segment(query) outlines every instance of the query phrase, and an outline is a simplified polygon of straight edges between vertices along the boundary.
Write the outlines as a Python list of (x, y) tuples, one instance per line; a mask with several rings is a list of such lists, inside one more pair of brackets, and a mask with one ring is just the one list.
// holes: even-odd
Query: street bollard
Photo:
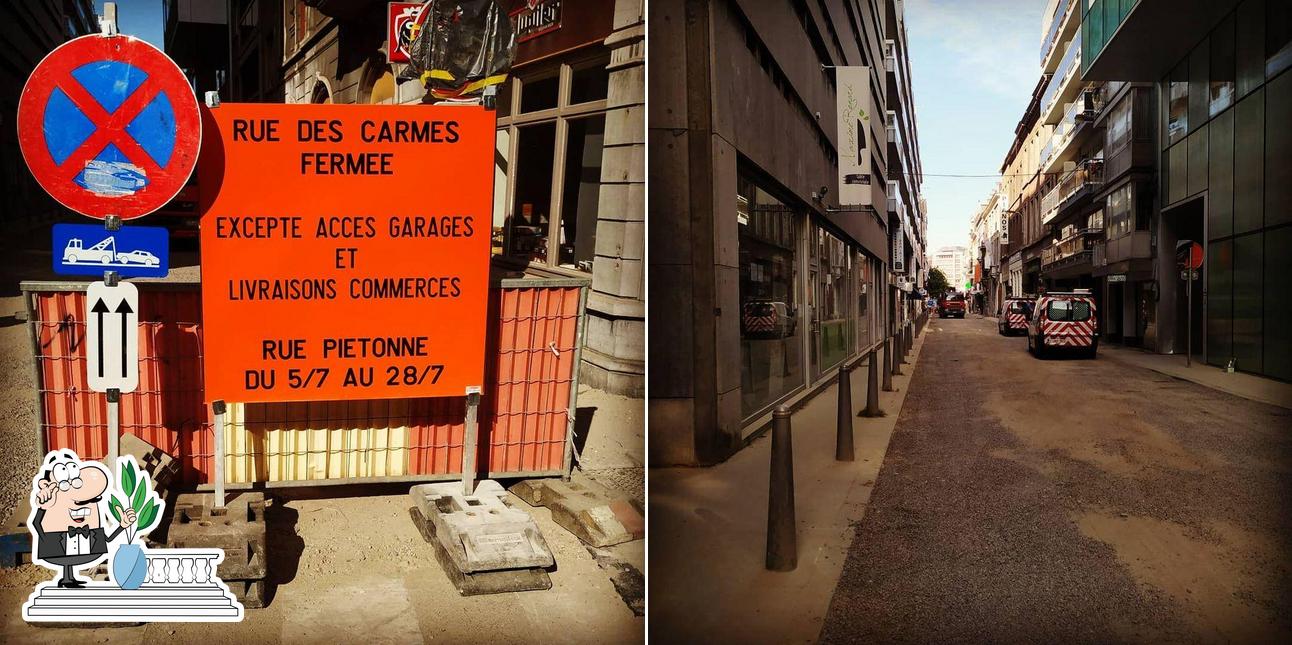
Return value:
[(787, 406), (781, 405), (774, 411), (773, 418), (766, 557), (766, 569), (776, 571), (793, 571), (797, 565), (797, 555), (792, 446), (791, 437), (791, 416)]
[(850, 373), (853, 368), (847, 360), (839, 367), (838, 382), (837, 412), (836, 461), (854, 461), (854, 454), (852, 420), (853, 416), (850, 377)]
[(899, 376), (903, 375), (901, 368), (902, 361), (900, 357), (901, 352), (900, 348), (901, 344), (901, 334), (899, 330), (893, 334), (892, 342), (891, 372), (893, 376)]
[(892, 383), (893, 369), (893, 364), (889, 339), (885, 339), (883, 345), (883, 391), (887, 392), (891, 392), (895, 391)]
[(859, 415), (865, 417), (880, 417), (884, 414), (879, 406), (879, 388), (878, 375), (877, 354), (875, 349), (871, 349), (867, 357), (868, 365), (867, 396), (867, 400), (866, 405)]
[(907, 364), (906, 358), (908, 343), (908, 335), (906, 327), (904, 325), (899, 332), (899, 348), (896, 354), (901, 365)]

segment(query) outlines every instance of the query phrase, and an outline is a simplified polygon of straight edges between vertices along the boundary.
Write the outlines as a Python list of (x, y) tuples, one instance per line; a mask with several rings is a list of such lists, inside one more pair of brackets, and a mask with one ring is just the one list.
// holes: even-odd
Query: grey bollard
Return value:
[(887, 392), (891, 392), (895, 391), (892, 383), (893, 369), (893, 364), (889, 339), (885, 339), (883, 345), (883, 391)]
[(882, 417), (883, 413), (879, 406), (879, 390), (877, 356), (876, 350), (872, 349), (867, 356), (868, 366), (867, 397), (866, 405), (859, 415), (865, 417)]
[(907, 355), (909, 334), (905, 325), (904, 324), (899, 333), (899, 349), (897, 354), (900, 364), (904, 365), (907, 364), (906, 355)]
[(781, 405), (773, 412), (773, 419), (766, 555), (766, 569), (776, 571), (793, 571), (797, 565), (797, 554), (793, 476), (793, 463), (791, 433), (791, 416), (787, 406)]
[(850, 374), (852, 368), (846, 360), (840, 365), (838, 377), (836, 453), (835, 457), (836, 461), (854, 461), (854, 455), (852, 417), (853, 419)]
[(902, 338), (900, 330), (895, 332), (892, 338), (892, 357), (891, 370), (893, 376), (899, 376), (903, 375), (901, 366), (904, 362), (901, 358), (901, 352)]

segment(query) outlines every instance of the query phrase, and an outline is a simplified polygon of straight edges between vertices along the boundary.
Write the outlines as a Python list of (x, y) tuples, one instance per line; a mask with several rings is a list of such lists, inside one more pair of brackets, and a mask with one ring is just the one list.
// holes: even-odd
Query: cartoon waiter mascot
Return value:
[(95, 462), (81, 462), (73, 452), (63, 450), (52, 453), (33, 481), (33, 513), (29, 526), (37, 538), (36, 559), (54, 568), (62, 567), (62, 576), (57, 583), (58, 587), (75, 588), (87, 584), (75, 576), (74, 570), (102, 561), (108, 553), (108, 544), (137, 520), (135, 511), (127, 506), (122, 513), (121, 524), (109, 534), (105, 532), (99, 507), (109, 484), (109, 476), (103, 466)]

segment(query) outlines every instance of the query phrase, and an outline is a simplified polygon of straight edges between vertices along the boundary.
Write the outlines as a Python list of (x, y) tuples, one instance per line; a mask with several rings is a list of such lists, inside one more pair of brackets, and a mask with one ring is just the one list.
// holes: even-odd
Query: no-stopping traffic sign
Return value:
[(18, 106), (19, 143), (25, 160), (37, 182), (59, 203), (81, 214), (101, 219), (111, 214), (129, 220), (151, 213), (170, 201), (184, 185), (195, 166), (201, 135), (201, 123), (194, 94), (184, 74), (165, 54), (148, 43), (128, 36), (89, 35), (74, 39), (56, 48), (35, 68), (24, 87)]

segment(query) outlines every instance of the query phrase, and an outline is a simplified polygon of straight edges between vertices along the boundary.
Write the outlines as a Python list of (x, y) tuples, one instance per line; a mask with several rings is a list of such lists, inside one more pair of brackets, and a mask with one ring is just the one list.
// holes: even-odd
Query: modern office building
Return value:
[[(644, 17), (642, 0), (505, 0), (512, 23), (529, 25), (518, 40), (510, 79), (501, 86), (499, 95), (493, 231), (494, 253), (553, 275), (592, 278), (579, 384), (639, 398), (645, 390), (645, 118)], [(387, 3), (383, 0), (236, 0), (228, 4), (230, 83), (226, 100), (253, 102), (419, 104), (425, 93), (417, 82), (396, 83), (403, 64), (387, 62)]]
[(955, 290), (962, 291), (970, 275), (967, 261), (970, 255), (966, 246), (941, 246), (932, 256), (930, 260), (931, 267), (939, 270), (947, 280), (948, 284)]
[[(1142, 99), (1152, 112), (1142, 127), (1157, 134), (1148, 151), (1158, 166), (1155, 179), (1132, 187), (1128, 214), (1155, 254), (1151, 265), (1142, 269), (1149, 278), (1143, 305), (1155, 311), (1153, 346), (1161, 353), (1184, 353), (1191, 344), (1194, 355), (1210, 364), (1285, 380), (1292, 379), (1292, 301), (1283, 293), (1284, 277), (1292, 273), (1292, 67), (1292, 4), (1284, 0), (1096, 0), (1084, 4), (1081, 35), (1083, 77), (1088, 81), (1122, 81), (1153, 84)], [(1175, 257), (1178, 243), (1198, 242), (1206, 253), (1191, 296)], [(1157, 191), (1156, 203), (1136, 199), (1140, 191)]]
[(920, 190), (921, 173), (902, 2), (703, 0), (657, 0), (650, 2), (650, 118), (651, 236), (650, 461), (653, 465), (718, 463), (767, 425), (774, 407), (804, 400), (832, 382), (840, 364), (882, 340), (900, 320), (911, 315), (925, 265), (926, 210)]
[(47, 224), (68, 211), (56, 203), (35, 181), (24, 162), (17, 139), (17, 106), (21, 92), (32, 70), (50, 51), (71, 38), (98, 31), (98, 24), (92, 0), (32, 0), (0, 3), (0, 40), (4, 45), (0, 57), (0, 195), (0, 238), (8, 243), (48, 245)]

